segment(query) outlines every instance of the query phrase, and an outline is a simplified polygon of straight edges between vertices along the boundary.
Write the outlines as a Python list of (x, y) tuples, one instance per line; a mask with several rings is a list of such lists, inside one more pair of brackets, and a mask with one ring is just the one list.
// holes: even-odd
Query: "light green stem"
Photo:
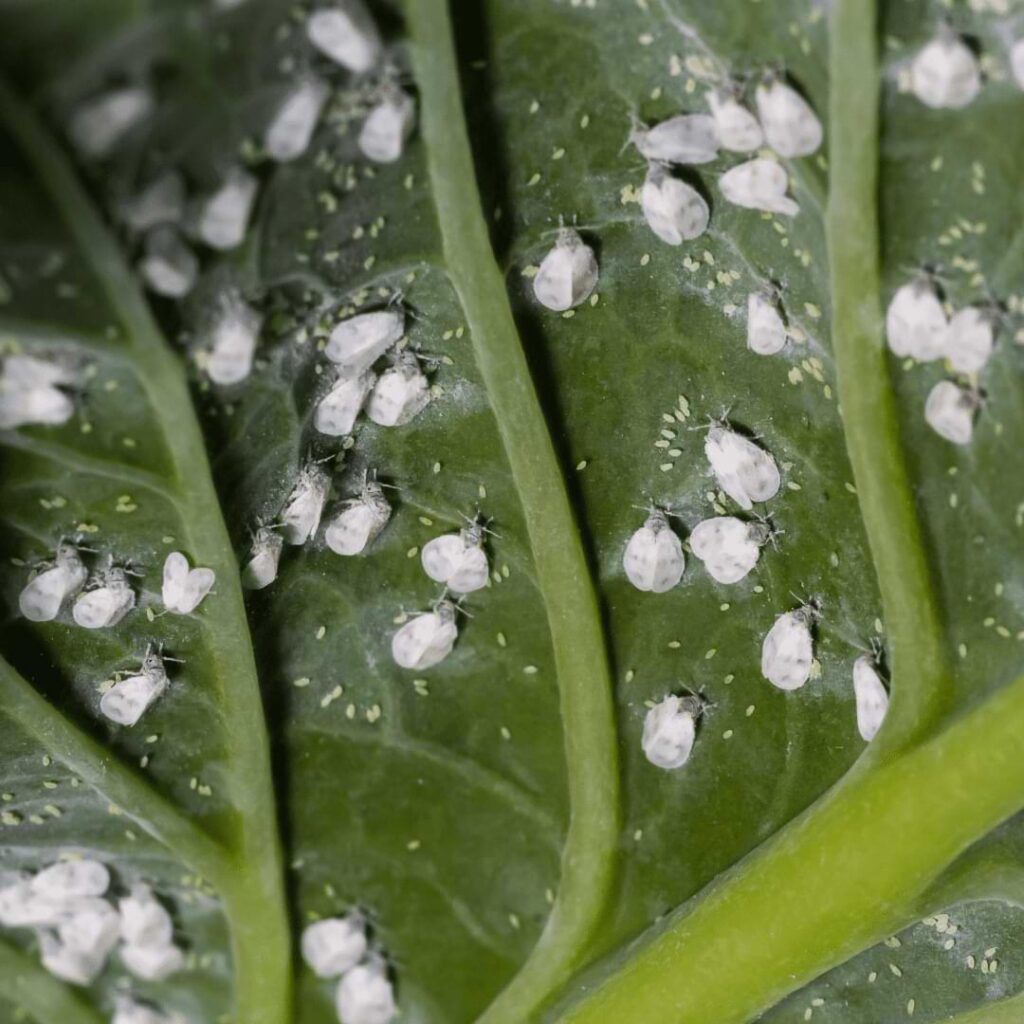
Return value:
[(406, 8), (413, 49), (413, 65), (422, 103), (422, 129), (447, 268), (467, 320), (476, 356), (521, 501), (552, 640), (561, 700), (571, 819), (563, 853), (559, 893), (542, 936), (523, 968), (480, 1019), (488, 1024), (524, 1024), (578, 963), (604, 911), (613, 880), (619, 825), (617, 750), (609, 666), (595, 592), (564, 483), (511, 312), (504, 280), (494, 257), (482, 209), (467, 135), (449, 14), (445, 0), (408, 0)]
[(234, 853), (240, 870), (227, 876), (221, 892), (231, 925), (236, 984), (235, 1016), (239, 1024), (281, 1024), (291, 1013), (291, 949), (267, 730), (236, 563), (215, 490), (204, 444), (180, 361), (170, 352), (119, 249), (55, 142), (5, 85), (0, 85), (0, 116), (49, 195), (88, 262), (127, 336), (127, 352), (160, 426), (174, 466), (173, 488), (187, 552), (198, 563), (215, 569), (217, 594), (203, 605), (203, 618), (216, 642), (211, 645), (213, 666), (223, 681), (225, 727), (230, 756), (232, 802), (240, 818), (240, 838)]
[(1011, 997), (986, 1004), (973, 1010), (947, 1019), (949, 1024), (1020, 1024), (1024, 1019), (1024, 994)]

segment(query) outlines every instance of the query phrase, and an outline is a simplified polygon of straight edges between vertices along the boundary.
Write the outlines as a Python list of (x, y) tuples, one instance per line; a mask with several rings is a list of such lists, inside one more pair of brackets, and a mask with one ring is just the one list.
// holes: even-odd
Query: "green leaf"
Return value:
[[(230, 11), (208, 1), (1, 0), (0, 43), (14, 88), (0, 94), (0, 343), (5, 351), (65, 351), (88, 369), (69, 425), (3, 433), (4, 626), (0, 638), (0, 739), (4, 772), (0, 867), (35, 870), (69, 851), (90, 851), (114, 869), (116, 892), (147, 880), (173, 910), (187, 969), (136, 992), (195, 1021), (323, 1024), (334, 1019), (334, 982), (316, 979), (294, 951), (306, 923), (360, 906), (390, 964), (404, 1021), (746, 1022), (1012, 1019), (1024, 980), (1010, 952), (1019, 942), (1020, 729), (1024, 725), (1020, 353), (1020, 92), (1008, 78), (1007, 50), (1017, 25), (993, 3), (955, 9), (955, 27), (977, 39), (987, 78), (966, 111), (929, 111), (905, 91), (906, 66), (947, 10), (942, 4), (838, 0), (827, 10), (796, 3), (511, 0), (453, 7), (431, 0), (375, 8), (393, 73), (417, 98), (417, 128), (396, 164), (367, 165), (354, 142), (378, 79), (350, 77), (309, 50), (303, 5), (251, 0)], [(638, 200), (645, 164), (627, 141), (632, 116), (650, 123), (705, 106), (704, 93), (727, 73), (754, 80), (768, 67), (783, 68), (825, 122), (825, 149), (785, 165), (801, 212), (792, 219), (729, 206), (715, 183), (736, 155), (685, 172), (711, 203), (708, 233), (674, 249), (645, 225)], [(639, 593), (624, 578), (621, 552), (651, 502), (670, 509), (682, 538), (704, 517), (737, 512), (708, 474), (703, 428), (723, 412), (778, 460), (784, 487), (765, 509), (778, 536), (742, 583), (717, 585), (689, 550), (682, 582), (666, 594)], [(883, 309), (918, 265), (936, 264), (955, 308), (992, 297), (1006, 307), (971, 445), (954, 449), (924, 425), (922, 406), (943, 365), (901, 366), (884, 348)], [(146, 298), (134, 266), (141, 246), (119, 219), (122, 204), (163, 169), (178, 168), (200, 197), (236, 162), (258, 176), (259, 198), (244, 246), (223, 255), (201, 247), (201, 281), (185, 301)], [(318, 435), (312, 423), (327, 335), (338, 319), (397, 300), (406, 308), (408, 342), (431, 359), (432, 402), (408, 425), (389, 429), (361, 419), (350, 444)], [(321, 458), (334, 484), (328, 516), (373, 472), (390, 487), (391, 521), (362, 557), (340, 558), (319, 539), (285, 551), (275, 584), (243, 596), (237, 579), (256, 525), (277, 517), (301, 466)], [(16, 610), (30, 567), (68, 533), (135, 565), (139, 607), (110, 631), (24, 622)], [(400, 623), (441, 596), (419, 565), (422, 545), (477, 513), (488, 519), (489, 585), (464, 600), (453, 654), (423, 673), (397, 668), (389, 644)], [(15, 1010), (42, 1021), (106, 1019), (128, 978), (116, 955), (94, 986), (76, 993), (42, 971), (31, 932), (4, 930), (0, 972)], [(158, 110), (103, 161), (84, 160), (59, 141), (73, 110), (112, 83), (141, 78), (154, 86)], [(224, 288), (237, 288), (264, 316), (256, 368), (241, 388), (212, 387), (191, 351)], [(576, 223), (601, 265), (596, 295), (566, 316), (539, 307), (531, 281), (562, 220)], [(307, 154), (276, 166), (260, 150), (262, 131), (296, 75), (312, 67), (331, 81), (332, 97)], [(777, 615), (814, 597), (820, 604), (813, 679), (798, 692), (777, 691), (760, 675), (760, 642)], [(132, 730), (110, 726), (98, 713), (99, 685), (133, 666), (151, 642), (176, 657), (170, 690)], [(673, 772), (649, 764), (639, 742), (649, 705), (689, 689), (706, 701), (691, 760)], [(867, 750), (856, 729), (851, 664), (880, 643), (894, 696), (885, 729)], [(216, 571), (217, 587), (192, 616), (159, 615), (162, 560), (173, 549)], [(778, 288), (792, 337), (783, 354), (760, 358), (745, 349), (746, 296), (769, 283)]]

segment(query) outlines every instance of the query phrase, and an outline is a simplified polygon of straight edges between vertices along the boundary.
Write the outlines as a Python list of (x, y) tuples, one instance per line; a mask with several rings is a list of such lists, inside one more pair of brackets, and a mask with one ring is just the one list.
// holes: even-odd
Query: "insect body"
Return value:
[(390, 520), (391, 508), (380, 485), (369, 479), (364, 485), (360, 497), (352, 501), (329, 523), (325, 532), (325, 541), (330, 549), (339, 555), (350, 556), (362, 554)]
[(734, 517), (727, 516), (710, 518), (697, 524), (690, 535), (689, 542), (693, 554), (703, 562), (710, 575), (717, 581), (724, 584), (732, 584), (740, 581), (756, 566), (762, 547), (768, 538), (768, 528), (758, 523), (748, 523)]
[(662, 593), (676, 586), (681, 578), (685, 567), (685, 560), (680, 539), (672, 530), (664, 513), (658, 510), (653, 510), (641, 528), (634, 532), (627, 544), (623, 557), (623, 567), (629, 581), (638, 589), (645, 592)]
[(746, 437), (724, 427), (715, 425), (709, 429), (705, 442), (705, 452), (717, 482), (724, 492), (745, 510), (751, 509), (754, 502), (764, 502), (775, 496), (781, 484), (781, 476), (773, 457)]
[(102, 695), (100, 702), (100, 711), (109, 720), (126, 727), (134, 726), (149, 707), (161, 697), (167, 688), (169, 681), (163, 660), (157, 653), (150, 653), (144, 658), (139, 672), (118, 681)]
[(533, 281), (533, 288), (536, 298), (545, 308), (560, 312), (582, 304), (593, 292), (598, 280), (598, 265), (592, 248), (585, 243), (577, 232), (570, 228), (561, 228), (555, 245), (544, 258)]
[(422, 670), (435, 666), (446, 658), (451, 651), (457, 639), (456, 608), (451, 602), (441, 600), (433, 611), (416, 616), (402, 626), (392, 638), (392, 654), (395, 662), (402, 668)]
[(698, 698), (669, 695), (647, 711), (642, 734), (642, 749), (649, 762), (657, 767), (668, 770), (679, 768), (686, 763), (692, 752), (696, 734), (696, 719), (701, 709), (701, 703)]
[(87, 572), (76, 547), (68, 543), (61, 543), (57, 548), (53, 564), (35, 575), (22, 590), (19, 596), (19, 608), (25, 618), (34, 622), (49, 621), (55, 619), (64, 603), (81, 589), (87, 579)]
[(761, 670), (766, 679), (780, 689), (789, 691), (801, 688), (809, 679), (813, 662), (813, 644), (811, 628), (815, 613), (808, 606), (780, 615), (764, 638), (762, 649)]
[(424, 570), (431, 579), (444, 584), (453, 592), (459, 594), (471, 593), (486, 586), (489, 573), (488, 561), (483, 546), (483, 529), (476, 523), (472, 523), (457, 534), (448, 534), (432, 539), (423, 546), (421, 560)]

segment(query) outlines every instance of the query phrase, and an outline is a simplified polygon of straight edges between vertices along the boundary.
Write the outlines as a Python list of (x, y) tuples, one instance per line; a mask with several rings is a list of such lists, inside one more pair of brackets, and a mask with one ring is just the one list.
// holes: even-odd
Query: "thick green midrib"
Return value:
[(481, 1018), (489, 1024), (524, 1024), (578, 962), (605, 908), (613, 877), (619, 828), (617, 749), (609, 665), (595, 592), (563, 479), (513, 319), (504, 282), (493, 253), (481, 205), (463, 111), (456, 56), (446, 0), (406, 0), (415, 76), (421, 99), (423, 137), (446, 265), (466, 317), (476, 356), (521, 501), (552, 640), (560, 694), (570, 805), (570, 823), (563, 853), (560, 891), (542, 936), (525, 965)]
[(56, 144), (4, 83), (0, 83), (0, 116), (36, 171), (126, 331), (129, 355), (159, 423), (174, 466), (179, 513), (189, 554), (199, 563), (216, 570), (216, 594), (205, 602), (201, 613), (212, 636), (215, 666), (223, 682), (224, 718), (230, 752), (231, 796), (239, 815), (240, 841), (232, 853), (238, 869), (224, 879), (223, 896), (231, 926), (236, 972), (236, 1015), (243, 1024), (278, 1024), (287, 1019), (291, 997), (291, 948), (283, 886), (283, 868), (267, 733), (257, 672), (241, 593), (239, 571), (215, 491), (204, 444), (180, 362), (170, 352), (118, 248)]
[(880, 294), (880, 241), (878, 223), (878, 155), (881, 81), (875, 42), (876, 22), (875, 0), (842, 0), (833, 6), (829, 36), (830, 85), (829, 152), (830, 180), (826, 227), (832, 299), (832, 343), (845, 436), (862, 516), (881, 594), (892, 675), (892, 701), (886, 724), (873, 747), (873, 755), (901, 747), (926, 733), (949, 707), (950, 693), (943, 625), (902, 452), (895, 401), (886, 352)]
[(4, 942), (0, 942), (0, 998), (18, 1009), (26, 1010), (41, 1024), (105, 1024), (106, 1018), (88, 1004), (84, 998), (70, 987), (52, 976), (30, 956)]

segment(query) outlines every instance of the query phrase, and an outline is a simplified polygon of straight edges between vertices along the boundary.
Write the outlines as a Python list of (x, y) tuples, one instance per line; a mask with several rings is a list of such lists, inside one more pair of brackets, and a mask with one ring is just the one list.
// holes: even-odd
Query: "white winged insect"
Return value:
[(722, 148), (734, 152), (752, 152), (761, 146), (764, 137), (762, 129), (753, 113), (744, 106), (731, 90), (710, 90), (707, 95), (707, 101), (712, 116), (717, 137)]
[(394, 997), (393, 988), (385, 962), (379, 957), (371, 957), (345, 973), (338, 986), (336, 994), (336, 1008), (339, 1020), (347, 1024), (390, 1024), (398, 1012)]
[(889, 695), (878, 671), (875, 659), (869, 655), (862, 655), (855, 661), (853, 669), (853, 682), (855, 695), (857, 724), (860, 735), (867, 743), (873, 739), (882, 725), (888, 709)]
[(703, 564), (713, 579), (722, 584), (734, 584), (745, 578), (758, 562), (761, 550), (770, 535), (769, 528), (761, 523), (749, 523), (732, 516), (720, 516), (704, 520), (695, 526), (689, 537), (690, 550)]
[(924, 415), (929, 426), (944, 439), (958, 445), (968, 445), (972, 439), (975, 414), (981, 404), (977, 393), (948, 380), (943, 380), (934, 385), (926, 400)]
[(651, 163), (641, 193), (641, 204), (647, 224), (658, 237), (670, 245), (677, 246), (686, 240), (693, 240), (705, 232), (709, 223), (710, 213), (707, 203), (697, 190), (682, 180), (671, 175), (663, 165)]
[(129, 895), (118, 900), (119, 924), (120, 935), (124, 942), (130, 945), (140, 945), (152, 947), (169, 945), (173, 938), (173, 924), (171, 916), (164, 906), (156, 899), (150, 887), (144, 884), (137, 884), (132, 887)]
[(598, 283), (598, 264), (593, 250), (574, 229), (563, 227), (559, 230), (555, 246), (545, 255), (533, 280), (533, 292), (539, 303), (546, 308), (558, 312), (563, 312), (579, 305), (588, 299)]
[(942, 25), (933, 39), (920, 50), (911, 64), (910, 83), (913, 94), (926, 106), (937, 109), (960, 109), (970, 104), (981, 89), (981, 73), (977, 57), (961, 36), (946, 25)]
[(705, 453), (717, 482), (724, 492), (745, 510), (750, 510), (755, 502), (765, 502), (775, 496), (781, 485), (781, 477), (776, 463), (772, 455), (744, 436), (724, 426), (714, 424), (709, 428), (705, 441)]
[(57, 547), (52, 564), (48, 564), (33, 576), (19, 594), (19, 608), (24, 618), (35, 622), (52, 621), (59, 613), (64, 603), (81, 589), (87, 579), (87, 572), (76, 546), (68, 542), (61, 542)]
[(25, 355), (12, 355), (5, 358), (0, 376), (0, 429), (11, 429), (26, 425), (40, 425), (55, 426), (64, 424), (73, 416), (75, 406), (72, 398), (61, 390), (61, 386), (73, 384), (78, 377), (70, 368), (58, 360)]
[(723, 197), (729, 202), (737, 206), (790, 216), (795, 216), (800, 210), (799, 204), (787, 195), (789, 180), (786, 170), (775, 160), (759, 157), (737, 165), (721, 175), (718, 184)]
[(363, 371), (351, 377), (342, 370), (337, 375), (331, 389), (318, 401), (314, 415), (314, 425), (317, 431), (328, 436), (338, 437), (351, 434), (357, 418), (363, 407), (377, 379), (373, 371)]
[(325, 356), (349, 375), (357, 374), (367, 369), (401, 339), (404, 331), (404, 313), (397, 307), (354, 315), (340, 322), (332, 330), (324, 352)]
[(283, 538), (270, 527), (260, 526), (254, 537), (249, 559), (242, 572), (242, 584), (246, 589), (257, 590), (265, 588), (276, 580), (283, 543)]
[(162, 655), (151, 651), (143, 658), (139, 671), (119, 680), (103, 694), (100, 700), (100, 712), (109, 720), (125, 727), (134, 726), (145, 712), (163, 695), (170, 683)]
[(633, 533), (627, 543), (623, 556), (622, 564), (627, 577), (634, 587), (644, 592), (663, 593), (675, 587), (683, 575), (685, 562), (681, 541), (671, 528), (665, 513), (653, 508), (642, 526)]
[(66, 915), (57, 928), (59, 939), (65, 948), (99, 957), (104, 963), (119, 939), (119, 918), (116, 909), (105, 899), (94, 897), (76, 900), (68, 906)]
[(774, 299), (763, 292), (749, 292), (747, 306), (747, 347), (753, 352), (760, 355), (773, 355), (781, 351), (785, 346), (787, 338), (786, 326), (778, 306)]
[(200, 349), (203, 353), (203, 367), (213, 383), (222, 386), (231, 386), (244, 380), (251, 374), (258, 337), (262, 323), (262, 316), (236, 292), (232, 290), (221, 295), (208, 330), (200, 337)]
[(393, 366), (384, 371), (377, 379), (369, 396), (366, 408), (368, 418), (379, 425), (389, 427), (405, 425), (415, 418), (430, 402), (431, 395), (429, 382), (420, 365), (419, 359), (415, 353), (407, 349), (397, 355)]
[(436, 606), (433, 611), (416, 615), (399, 628), (392, 638), (391, 650), (395, 663), (404, 669), (423, 670), (439, 664), (449, 655), (458, 637), (457, 619), (457, 607), (451, 602), (442, 599)]
[(68, 129), (72, 143), (82, 156), (96, 160), (107, 156), (124, 137), (151, 114), (155, 106), (154, 97), (148, 88), (141, 86), (127, 86), (104, 93), (90, 100), (81, 106), (73, 113)]
[(994, 349), (995, 333), (994, 316), (990, 311), (973, 307), (966, 307), (954, 314), (949, 323), (945, 338), (945, 355), (954, 370), (960, 373), (975, 374), (983, 370)]
[(138, 269), (149, 290), (159, 295), (170, 298), (182, 298), (192, 290), (197, 280), (199, 269), (198, 259), (173, 225), (160, 225), (150, 230), (146, 235), (143, 253), (138, 263)]
[(309, 463), (301, 469), (281, 513), (283, 541), (292, 545), (302, 545), (316, 533), (330, 489), (331, 481), (329, 473), (321, 466), (315, 463)]
[(489, 574), (488, 558), (484, 549), (484, 526), (474, 520), (457, 533), (445, 534), (428, 541), (422, 548), (421, 561), (424, 570), (431, 579), (444, 584), (452, 593), (463, 594), (474, 592), (487, 585)]
[(372, 18), (360, 0), (345, 0), (339, 3), (311, 12), (306, 24), (306, 35), (314, 47), (334, 62), (355, 73), (362, 74), (372, 69), (379, 60), (382, 47), (380, 35)]
[(307, 151), (330, 90), (325, 80), (314, 77), (308, 77), (298, 82), (285, 97), (264, 132), (263, 145), (270, 158), (278, 162), (285, 162), (297, 159)]
[(56, 902), (65, 902), (81, 898), (102, 897), (110, 886), (110, 870), (101, 862), (89, 856), (58, 861), (37, 873), (30, 881), (31, 889), (39, 895)]
[(801, 688), (809, 679), (813, 663), (813, 649), (812, 626), (817, 614), (812, 606), (804, 606), (796, 610), (780, 615), (764, 638), (762, 646), (761, 669), (763, 676), (777, 688), (788, 691)]
[(120, 948), (121, 959), (127, 969), (137, 978), (148, 981), (161, 981), (180, 970), (184, 966), (185, 960), (182, 950), (172, 943), (149, 945), (124, 943)]
[(631, 131), (630, 140), (643, 157), (650, 161), (682, 165), (696, 165), (713, 161), (718, 157), (719, 142), (713, 117), (705, 114), (685, 114), (670, 118), (650, 128), (640, 125)]
[(215, 582), (215, 571), (206, 567), (190, 568), (187, 557), (183, 553), (175, 551), (168, 554), (165, 560), (163, 568), (162, 599), (167, 610), (176, 614), (189, 614), (195, 610), (211, 590)]
[(178, 170), (169, 169), (152, 180), (134, 196), (125, 202), (122, 208), (122, 216), (125, 223), (132, 231), (140, 233), (161, 225), (180, 224), (185, 214), (186, 190), (185, 180)]
[(113, 565), (95, 574), (87, 581), (86, 589), (77, 596), (72, 607), (73, 620), (82, 628), (95, 629), (111, 627), (119, 623), (135, 605), (136, 598), (128, 579), (128, 574), (123, 567)]
[(914, 279), (898, 288), (890, 302), (886, 314), (886, 336), (889, 347), (896, 356), (913, 358), (921, 363), (941, 358), (946, 348), (948, 326), (947, 317), (933, 280), (927, 274), (919, 274)]
[(364, 483), (359, 497), (350, 501), (329, 523), (325, 532), (325, 541), (330, 550), (340, 555), (351, 556), (362, 554), (388, 523), (392, 511), (380, 483), (368, 479)]
[(683, 697), (669, 695), (648, 710), (644, 722), (641, 745), (647, 760), (656, 767), (671, 770), (681, 767), (688, 761), (694, 745), (696, 734), (696, 722), (703, 709), (701, 699), (690, 696)]
[(59, 924), (64, 914), (66, 901), (59, 897), (53, 899), (32, 889), (30, 876), (25, 873), (4, 873), (0, 878), (0, 925), (11, 928), (30, 927), (36, 928), (53, 927)]
[(381, 98), (369, 112), (358, 135), (357, 144), (362, 154), (374, 163), (393, 163), (401, 156), (405, 142), (412, 130), (415, 113), (415, 105), (411, 96), (395, 86), (386, 88)]
[(55, 933), (43, 931), (39, 937), (40, 960), (43, 967), (52, 975), (74, 985), (90, 986), (105, 966), (106, 956), (93, 951), (83, 951), (66, 946)]
[(357, 965), (364, 957), (368, 948), (365, 917), (357, 911), (342, 917), (326, 918), (304, 927), (301, 938), (301, 951), (303, 959), (319, 978), (339, 977)]
[(219, 187), (207, 198), (200, 211), (197, 228), (199, 237), (209, 246), (218, 250), (230, 250), (240, 245), (245, 236), (258, 187), (257, 179), (240, 167), (234, 167), (226, 173)]
[(124, 996), (118, 996), (115, 1002), (115, 1010), (110, 1024), (181, 1024), (180, 1019), (173, 1019), (165, 1014), (151, 1007)]
[(1013, 78), (1019, 88), (1024, 89), (1024, 39), (1018, 39), (1012, 46), (1010, 52), (1010, 67)]
[(767, 143), (777, 154), (788, 159), (810, 155), (817, 151), (822, 144), (823, 134), (821, 122), (812, 108), (799, 92), (777, 77), (759, 84), (754, 95), (759, 117)]

